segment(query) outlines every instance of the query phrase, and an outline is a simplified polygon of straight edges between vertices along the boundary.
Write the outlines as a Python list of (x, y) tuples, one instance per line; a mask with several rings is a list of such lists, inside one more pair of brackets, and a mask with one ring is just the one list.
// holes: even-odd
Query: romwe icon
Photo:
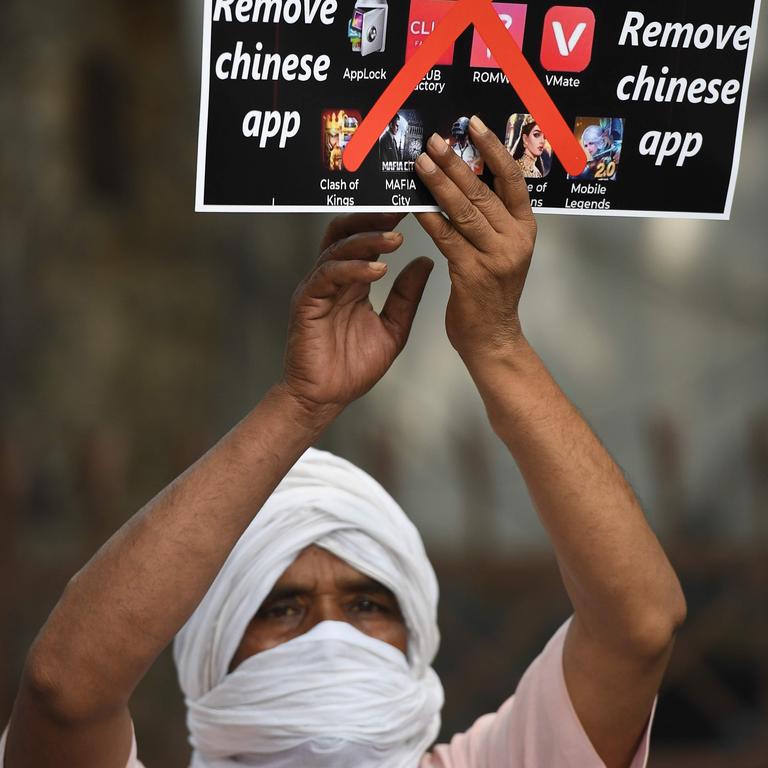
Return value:
[(385, 50), (389, 7), (386, 0), (357, 0), (353, 16), (348, 25), (348, 35), (353, 51), (365, 56)]
[[(516, 3), (506, 3), (494, 2), (492, 5), (517, 45), (522, 48), (527, 10), (527, 5)], [(483, 40), (478, 30), (475, 28), (472, 46), (470, 66), (478, 68), (501, 68), (494, 56)]]

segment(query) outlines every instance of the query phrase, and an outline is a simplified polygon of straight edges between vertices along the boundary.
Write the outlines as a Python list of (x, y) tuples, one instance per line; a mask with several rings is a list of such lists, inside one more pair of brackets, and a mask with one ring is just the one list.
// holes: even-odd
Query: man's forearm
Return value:
[(532, 348), (521, 338), (514, 350), (502, 352), (470, 370), (484, 400), (492, 426), (516, 460), (541, 519), (553, 543), (566, 586), (577, 613), (586, 630), (607, 642), (651, 653), (671, 636), (684, 614), (684, 600), (675, 575), (659, 543), (647, 523), (637, 499), (617, 465), (548, 372)]
[(149, 666), (191, 614), (207, 590), (238, 538), (285, 474), (335, 414), (309, 410), (279, 386), (272, 389), (259, 405), (213, 448), (125, 524), (73, 579), (31, 649), (26, 671), (32, 685), (50, 691), (56, 705), (67, 716), (86, 718), (124, 703)]

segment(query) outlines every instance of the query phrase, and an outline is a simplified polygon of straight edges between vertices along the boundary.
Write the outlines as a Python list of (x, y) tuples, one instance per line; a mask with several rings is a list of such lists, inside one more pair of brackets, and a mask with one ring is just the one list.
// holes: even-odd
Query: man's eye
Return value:
[(276, 604), (261, 609), (257, 614), (263, 618), (272, 619), (284, 618), (294, 616), (298, 614), (298, 607), (292, 604)]
[(362, 613), (381, 612), (387, 612), (387, 608), (379, 603), (366, 598), (361, 598), (356, 601), (354, 605), (355, 610)]

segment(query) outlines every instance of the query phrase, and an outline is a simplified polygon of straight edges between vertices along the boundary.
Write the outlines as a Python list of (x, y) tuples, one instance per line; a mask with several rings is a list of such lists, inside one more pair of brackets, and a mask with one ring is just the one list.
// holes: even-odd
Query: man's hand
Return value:
[(437, 213), (416, 214), (418, 220), (448, 261), (452, 287), (446, 315), (446, 329), (451, 342), (471, 371), (499, 350), (510, 351), (521, 337), (518, 306), (528, 270), (536, 235), (536, 224), (531, 209), (526, 185), (519, 168), (499, 140), (476, 116), (470, 122), (471, 137), (495, 178), (495, 193), (473, 173), (436, 133), (428, 142), (428, 153), (421, 156), (416, 164), (418, 174), (447, 216)]
[(391, 231), (401, 219), (401, 215), (371, 215), (357, 214), (337, 218), (331, 224), (321, 245), (321, 255), (314, 268), (298, 288), (292, 301), (283, 383), (292, 395), (309, 406), (339, 410), (368, 391), (386, 372), (406, 344), (417, 308), (433, 265), (427, 257), (418, 258), (405, 267), (396, 279), (380, 315), (375, 313), (369, 299), (370, 285), (386, 274), (386, 265), (378, 261), (380, 254), (395, 252), (403, 242), (402, 235)]

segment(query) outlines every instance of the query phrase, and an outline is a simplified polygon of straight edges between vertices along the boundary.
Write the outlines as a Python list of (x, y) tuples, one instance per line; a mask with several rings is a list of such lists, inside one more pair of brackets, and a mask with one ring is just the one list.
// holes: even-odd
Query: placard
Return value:
[[(428, 137), (436, 133), (479, 175), (486, 177), (485, 165), (468, 137), (468, 118), (475, 113), (498, 135), (526, 176), (534, 209), (551, 213), (728, 219), (736, 181), (760, 0), (735, 0), (720, 4), (654, 0), (629, 5), (597, 0), (570, 7), (546, 2), (515, 3), (468, 0), (205, 0), (196, 210), (217, 212), (434, 210), (434, 202), (412, 168)], [(344, 160), (356, 132), (372, 137), (361, 164), (352, 172)], [(394, 93), (428, 52), (431, 56), (424, 74), (401, 96)], [(489, 5), (503, 25), (504, 38), (479, 20)], [(399, 104), (380, 120), (382, 103)], [(452, 42), (445, 35), (448, 28), (462, 30)]]

